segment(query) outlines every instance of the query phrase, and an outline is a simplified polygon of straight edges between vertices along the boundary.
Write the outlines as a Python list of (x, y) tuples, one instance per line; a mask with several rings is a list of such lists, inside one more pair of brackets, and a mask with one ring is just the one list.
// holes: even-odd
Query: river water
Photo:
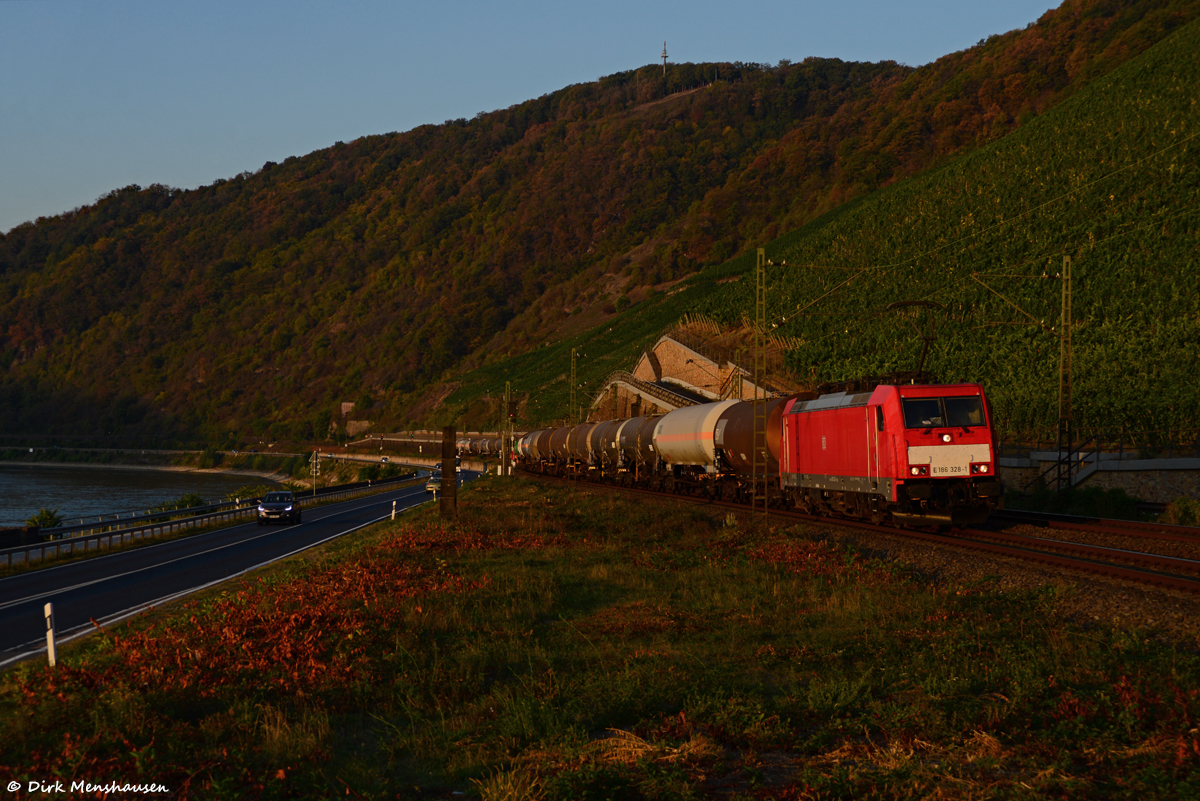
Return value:
[(43, 508), (56, 509), (67, 525), (102, 514), (139, 512), (195, 492), (212, 503), (223, 500), (227, 494), (250, 485), (274, 484), (269, 481), (255, 476), (202, 472), (173, 471), (115, 467), (22, 465), (9, 463), (0, 465), (0, 527), (21, 526)]

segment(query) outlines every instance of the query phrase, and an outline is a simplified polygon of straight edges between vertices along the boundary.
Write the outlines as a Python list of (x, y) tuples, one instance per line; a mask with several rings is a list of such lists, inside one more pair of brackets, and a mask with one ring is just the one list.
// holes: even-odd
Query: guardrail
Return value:
[[(256, 518), (258, 499), (252, 499), (252, 503), (240, 505), (227, 503), (151, 515), (155, 520), (146, 524), (115, 528), (113, 521), (104, 525), (105, 531), (95, 532), (101, 524), (92, 524), (43, 530), (38, 534), (48, 538), (41, 543), (23, 545), (0, 550), (0, 564), (8, 566), (80, 551), (85, 552), (157, 537), (190, 528), (197, 528), (217, 522), (230, 522), (245, 517)], [(347, 498), (365, 494), (380, 487), (412, 480), (410, 476), (368, 481), (317, 489), (316, 493), (295, 494), (302, 506), (310, 506), (321, 501)], [(65, 537), (61, 534), (88, 529), (93, 533)], [(200, 512), (184, 517), (189, 512), (215, 508), (214, 512)], [(121, 523), (133, 523), (137, 518), (127, 518)]]

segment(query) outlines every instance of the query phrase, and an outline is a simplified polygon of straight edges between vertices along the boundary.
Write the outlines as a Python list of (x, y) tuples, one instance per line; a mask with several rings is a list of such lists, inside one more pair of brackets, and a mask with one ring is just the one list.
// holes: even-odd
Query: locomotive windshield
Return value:
[(946, 410), (949, 425), (957, 427), (975, 427), (985, 425), (985, 418), (981, 399), (977, 396), (970, 396), (966, 397), (949, 397), (944, 399), (944, 405)]
[(981, 398), (977, 396), (933, 398), (903, 398), (902, 402), (906, 428), (959, 427), (969, 428), (986, 425)]

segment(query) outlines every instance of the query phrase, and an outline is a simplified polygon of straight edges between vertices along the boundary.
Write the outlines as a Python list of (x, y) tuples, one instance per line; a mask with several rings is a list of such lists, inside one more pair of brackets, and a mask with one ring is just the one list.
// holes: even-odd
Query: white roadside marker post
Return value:
[(391, 520), (393, 520), (394, 521), (396, 513), (396, 507), (397, 501), (394, 500), (392, 505)]
[(44, 606), (44, 612), (47, 630), (46, 635), (49, 667), (56, 667), (55, 633), (53, 615), (53, 603), (46, 603)]

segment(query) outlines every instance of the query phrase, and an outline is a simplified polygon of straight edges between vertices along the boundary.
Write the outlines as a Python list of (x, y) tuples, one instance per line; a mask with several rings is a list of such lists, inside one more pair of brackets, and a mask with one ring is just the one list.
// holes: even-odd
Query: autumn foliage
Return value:
[(1068, 0), (1036, 22), (920, 67), (809, 58), (794, 64), (674, 64), (664, 79), (650, 67), (610, 75), (501, 110), (399, 133), (364, 137), (186, 191), (157, 186), (118, 188), (89, 206), (15, 227), (0, 239), (0, 431), (49, 434), (301, 438), (325, 436), (341, 401), (353, 401), (366, 418), (399, 425), (416, 392), (452, 369), (539, 346), (581, 308), (613, 308), (624, 290), (671, 280), (731, 257), (876, 189), (924, 171), (1012, 131), (1195, 17), (1196, 0)]

